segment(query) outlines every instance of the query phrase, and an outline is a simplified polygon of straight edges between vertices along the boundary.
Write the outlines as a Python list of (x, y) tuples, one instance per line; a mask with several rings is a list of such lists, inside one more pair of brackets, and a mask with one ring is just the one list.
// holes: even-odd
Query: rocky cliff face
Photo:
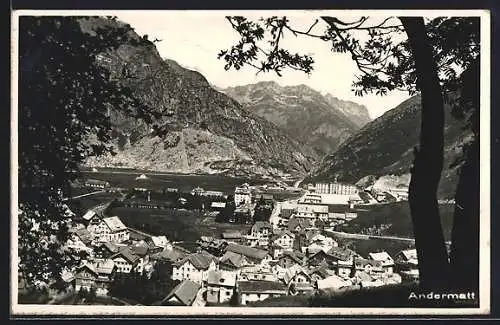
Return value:
[[(407, 179), (413, 159), (413, 148), (418, 144), (420, 131), (421, 102), (419, 96), (414, 96), (365, 126), (355, 135), (342, 144), (335, 152), (325, 157), (319, 166), (307, 177), (307, 181), (314, 181), (333, 180), (337, 175), (340, 180), (367, 185), (374, 182), (380, 177), (393, 175), (393, 177)], [(445, 109), (445, 136), (444, 163), (439, 192), (440, 197), (450, 198), (454, 196), (455, 188), (458, 180), (457, 167), (453, 164), (462, 153), (462, 145), (471, 140), (471, 132), (464, 128), (464, 123), (451, 116), (448, 105)]]
[[(298, 141), (290, 138), (273, 124), (245, 109), (237, 102), (226, 95), (213, 89), (201, 74), (184, 68), (172, 60), (163, 60), (152, 42), (143, 39), (139, 45), (124, 44), (117, 49), (101, 55), (99, 62), (112, 72), (112, 78), (116, 78), (133, 91), (135, 95), (161, 115), (160, 119), (153, 122), (154, 126), (136, 118), (132, 118), (112, 109), (109, 112), (113, 126), (113, 138), (118, 150), (116, 155), (110, 155), (88, 160), (88, 166), (111, 166), (191, 173), (223, 173), (231, 175), (265, 175), (269, 176), (300, 175), (306, 173), (317, 158), (316, 154)], [(114, 26), (122, 23), (101, 18), (89, 20), (81, 20), (82, 30), (91, 32), (95, 27), (101, 25)], [(129, 35), (136, 39), (141, 38), (133, 32)]]
[(355, 103), (340, 100), (330, 95), (323, 96), (320, 92), (314, 90), (304, 85), (282, 87), (275, 82), (260, 82), (255, 84), (226, 88), (223, 92), (235, 99), (247, 109), (279, 127), (290, 136), (308, 145), (321, 155), (334, 151), (344, 141), (370, 120), (367, 110), (364, 106)]

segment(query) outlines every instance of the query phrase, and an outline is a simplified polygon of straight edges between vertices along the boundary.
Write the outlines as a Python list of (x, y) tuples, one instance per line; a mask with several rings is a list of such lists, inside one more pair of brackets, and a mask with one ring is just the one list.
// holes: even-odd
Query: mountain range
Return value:
[[(363, 187), (373, 185), (378, 179), (390, 185), (389, 186), (408, 185), (410, 169), (413, 161), (413, 149), (419, 141), (421, 114), (421, 97), (417, 95), (410, 98), (363, 127), (360, 131), (346, 141), (334, 152), (324, 157), (322, 161), (306, 178), (305, 182), (325, 181), (337, 179), (352, 183), (357, 183)], [(458, 178), (457, 170), (459, 166), (458, 160), (463, 154), (463, 145), (472, 139), (472, 134), (465, 126), (465, 122), (452, 117), (450, 107), (447, 103), (445, 107), (444, 152), (444, 163), (438, 195), (442, 198), (453, 198)]]
[[(133, 45), (126, 41), (119, 48), (101, 54), (98, 62), (111, 72), (111, 77), (117, 79), (124, 85), (132, 90), (136, 97), (161, 114), (161, 118), (155, 121), (156, 128), (141, 120), (125, 115), (119, 111), (112, 109), (109, 113), (113, 128), (113, 143), (117, 146), (116, 154), (90, 158), (86, 164), (93, 167), (122, 167), (188, 173), (216, 173), (237, 176), (256, 175), (274, 177), (303, 175), (309, 171), (313, 163), (318, 160), (317, 154), (306, 145), (290, 137), (272, 123), (244, 108), (238, 102), (226, 95), (213, 89), (204, 76), (195, 71), (185, 69), (174, 61), (162, 59), (153, 43), (143, 39), (133, 31), (129, 31), (129, 36), (134, 39), (143, 41)], [(84, 19), (80, 20), (81, 30), (91, 33), (99, 26), (117, 27), (124, 26), (122, 22), (97, 17), (88, 20)]]
[(363, 126), (371, 120), (366, 107), (350, 101), (343, 101), (329, 94), (325, 95), (305, 85), (287, 86), (281, 86), (273, 81), (265, 81), (254, 84), (225, 88), (220, 90), (235, 99), (245, 108), (279, 127), (291, 137), (305, 144), (315, 150), (319, 156), (335, 151), (341, 143), (357, 132)]

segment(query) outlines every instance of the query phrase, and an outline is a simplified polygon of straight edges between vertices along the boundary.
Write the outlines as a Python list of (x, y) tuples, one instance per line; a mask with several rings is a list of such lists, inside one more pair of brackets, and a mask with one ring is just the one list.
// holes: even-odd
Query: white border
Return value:
[[(17, 232), (18, 224), (17, 216), (18, 152), (17, 126), (18, 120), (17, 112), (18, 84), (17, 76), (18, 66), (18, 30), (19, 16), (28, 15), (36, 16), (47, 15), (83, 16), (88, 15), (115, 15), (118, 10), (15, 10), (11, 16), (11, 53), (12, 57), (11, 74), (11, 152), (11, 212), (11, 314), (18, 316), (27, 315), (63, 315), (156, 316), (173, 317), (187, 315), (196, 316), (200, 315), (207, 316), (294, 315), (306, 316), (321, 315), (339, 316), (344, 315), (470, 315), (489, 314), (490, 308), (490, 156), (490, 12), (486, 10), (285, 10), (258, 10), (160, 10), (166, 14), (185, 15), (216, 15), (221, 16), (235, 13), (249, 16), (270, 14), (275, 15), (284, 14), (290, 16), (317, 14), (328, 15), (346, 15), (395, 16), (399, 15), (435, 17), (440, 16), (481, 16), (481, 42), (480, 137), (480, 184), (481, 188), (480, 201), (480, 308), (335, 308), (239, 307), (205, 307), (201, 308), (185, 307), (150, 306), (82, 306), (30, 305), (19, 305), (17, 299), (18, 282), (16, 269), (18, 257), (17, 244), (18, 236)], [(119, 12), (131, 11), (139, 15), (158, 10), (119, 10)]]

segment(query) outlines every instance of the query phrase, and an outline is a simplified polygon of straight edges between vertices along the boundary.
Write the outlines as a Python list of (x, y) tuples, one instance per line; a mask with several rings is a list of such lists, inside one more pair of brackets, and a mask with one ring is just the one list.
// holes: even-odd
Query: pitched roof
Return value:
[(111, 242), (105, 242), (101, 244), (100, 247), (103, 247), (110, 251), (111, 253), (115, 253), (119, 251), (120, 249), (121, 248)]
[(237, 231), (232, 231), (234, 232), (225, 232), (221, 235), (223, 239), (238, 239), (242, 237), (242, 235), (241, 233)]
[(321, 277), (323, 278), (323, 279), (335, 274), (335, 271), (328, 268), (328, 266), (326, 262), (323, 262), (319, 265), (309, 270), (309, 275), (317, 274)]
[(234, 287), (236, 284), (236, 274), (232, 272), (226, 272), (220, 271), (212, 270), (208, 272), (207, 281), (208, 285), (214, 285), (227, 286)]
[(226, 202), (212, 202), (211, 205), (212, 208), (225, 208), (226, 204)]
[(283, 279), (287, 285), (288, 284), (291, 283), (290, 282), (297, 274), (302, 273), (308, 277), (309, 277), (309, 275), (307, 271), (301, 266), (297, 264), (295, 264), (286, 270)]
[(293, 239), (295, 238), (295, 234), (294, 234), (290, 231), (286, 229), (285, 230), (279, 231), (273, 234), (273, 236), (271, 238), (272, 241), (276, 240), (285, 235), (287, 235), (291, 237)]
[(168, 242), (168, 240), (166, 236), (151, 236), (150, 238), (155, 247), (164, 247)]
[(97, 213), (93, 210), (88, 210), (82, 217), (82, 219), (87, 220), (87, 221), (91, 219), (95, 216), (97, 216)]
[(387, 252), (383, 251), (383, 252), (370, 253), (368, 254), (370, 259), (377, 261), (380, 261), (384, 266), (388, 265), (392, 265), (394, 264), (394, 260), (392, 258)]
[(399, 253), (397, 254), (402, 256), (407, 260), (419, 259), (418, 258), (418, 257), (416, 249), (410, 249), (406, 250), (403, 250)]
[(103, 219), (103, 220), (112, 232), (123, 231), (121, 230), (126, 230), (127, 228), (123, 223), (117, 216), (112, 216), (114, 217), (108, 217)]
[(80, 239), (84, 244), (88, 244), (92, 242), (92, 235), (87, 229), (83, 228), (82, 229), (78, 229), (74, 232)]
[(279, 257), (279, 259), (286, 258), (284, 257), (288, 257), (294, 261), (299, 264), (301, 264), (303, 261), (304, 254), (300, 252), (296, 251), (283, 251), (282, 256)]
[(204, 270), (208, 269), (209, 266), (212, 261), (216, 261), (216, 257), (212, 255), (205, 252), (202, 252), (198, 253), (191, 253), (175, 263), (178, 266), (182, 265), (185, 263), (189, 261), (195, 268)]
[(265, 258), (268, 254), (268, 252), (264, 250), (258, 249), (248, 246), (232, 243), (228, 243), (228, 245), (226, 251), (231, 251), (229, 252), (237, 253), (249, 258), (256, 260), (261, 260)]
[(357, 277), (362, 281), (369, 281), (367, 282), (373, 281), (373, 278), (367, 273), (363, 271), (356, 273), (356, 277)]
[(374, 268), (381, 268), (382, 266), (382, 262), (368, 259), (361, 258), (357, 258), (356, 257), (355, 262), (356, 267), (360, 267), (364, 268), (366, 265), (370, 265)]
[(313, 224), (307, 219), (291, 218), (288, 223), (288, 230), (293, 231), (295, 230), (297, 226), (300, 226), (302, 229), (310, 227)]
[(281, 218), (288, 219), (293, 215), (294, 211), (293, 209), (281, 209), (280, 214)]
[(96, 271), (100, 274), (104, 274), (108, 275), (112, 273), (114, 268), (115, 268), (115, 264), (113, 260), (109, 259), (104, 259), (106, 260), (100, 260), (96, 261)]
[(347, 248), (339, 247), (333, 247), (326, 253), (329, 255), (337, 259), (345, 261), (346, 260), (353, 256), (357, 256), (358, 254), (355, 252)]
[(238, 281), (238, 288), (241, 293), (260, 293), (273, 292), (277, 292), (285, 294), (287, 290), (285, 285), (283, 283), (274, 281), (255, 280), (253, 281)]
[(252, 227), (252, 230), (259, 231), (264, 228), (272, 229), (272, 227), (270, 223), (266, 221), (256, 221)]
[(152, 256), (157, 259), (166, 260), (173, 262), (176, 262), (185, 257), (188, 253), (185, 252), (181, 250), (179, 250), (174, 247), (174, 248), (166, 250), (153, 255), (155, 256)]
[(318, 289), (325, 289), (334, 288), (339, 289), (346, 286), (352, 285), (352, 283), (343, 279), (337, 275), (333, 274), (323, 279), (318, 280), (317, 283)]
[(125, 247), (121, 249), (121, 250), (110, 257), (111, 259), (115, 259), (117, 257), (122, 257), (126, 260), (131, 264), (133, 264), (137, 262), (140, 258), (140, 257), (133, 252), (129, 247)]
[(131, 249), (135, 255), (143, 257), (147, 254), (149, 250), (149, 246), (146, 244), (138, 244), (130, 246)]
[(190, 280), (186, 279), (180, 283), (162, 300), (162, 304), (168, 302), (172, 297), (176, 297), (183, 305), (187, 306), (191, 306), (196, 299), (198, 292), (201, 287), (201, 285)]
[(246, 263), (246, 259), (243, 255), (229, 251), (228, 251), (220, 258), (220, 262), (226, 264), (232, 265), (233, 267), (238, 268), (242, 266)]

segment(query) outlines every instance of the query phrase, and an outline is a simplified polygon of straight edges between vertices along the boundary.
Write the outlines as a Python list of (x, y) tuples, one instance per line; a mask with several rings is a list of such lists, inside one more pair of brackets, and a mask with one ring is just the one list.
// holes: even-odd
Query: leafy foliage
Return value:
[(63, 198), (70, 196), (70, 182), (78, 177), (79, 165), (86, 157), (114, 151), (112, 147), (106, 144), (109, 139), (110, 124), (106, 112), (111, 107), (147, 120), (152, 120), (149, 108), (137, 101), (130, 90), (109, 78), (109, 73), (95, 61), (100, 53), (117, 47), (128, 40), (127, 34), (131, 29), (129, 25), (118, 28), (99, 27), (93, 35), (81, 32), (79, 20), (89, 18), (78, 17), (22, 16), (19, 22), (19, 187), (19, 270), (31, 285), (37, 280), (59, 279), (61, 268), (75, 263), (59, 249), (67, 237), (66, 222), (67, 217)]
[[(275, 71), (280, 77), (283, 68), (289, 68), (307, 73), (312, 73), (314, 60), (311, 56), (292, 52), (279, 46), (286, 32), (296, 37), (301, 36), (312, 37), (330, 43), (332, 52), (349, 54), (355, 62), (360, 72), (352, 83), (354, 93), (359, 96), (374, 92), (379, 95), (384, 95), (393, 90), (404, 90), (413, 95), (418, 89), (414, 63), (404, 28), (397, 17), (388, 17), (382, 20), (364, 16), (352, 22), (346, 22), (334, 17), (321, 17), (327, 25), (322, 35), (311, 32), (318, 23), (318, 19), (305, 31), (300, 31), (292, 25), (287, 17), (274, 17), (262, 18), (255, 22), (240, 16), (228, 16), (227, 19), (234, 30), (240, 34), (241, 38), (237, 44), (219, 53), (217, 58), (226, 60), (225, 70), (232, 68), (239, 70), (244, 64), (256, 68), (258, 72)], [(434, 58), (438, 66), (438, 74), (444, 90), (456, 90), (460, 72), (468, 68), (479, 54), (479, 17), (439, 17), (427, 21), (426, 27), (428, 37), (434, 52)]]

